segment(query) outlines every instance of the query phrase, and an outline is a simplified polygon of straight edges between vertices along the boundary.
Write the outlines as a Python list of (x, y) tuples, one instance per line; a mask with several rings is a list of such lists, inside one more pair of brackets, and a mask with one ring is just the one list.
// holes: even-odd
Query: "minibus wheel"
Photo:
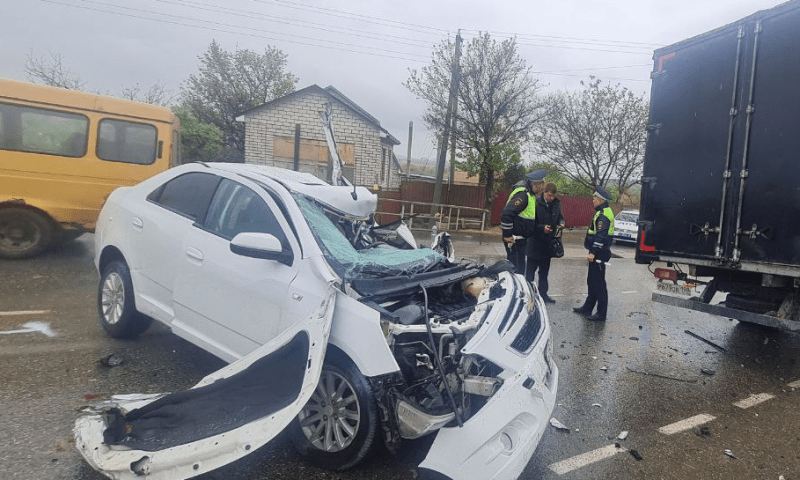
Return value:
[(49, 219), (37, 211), (32, 209), (16, 207), (9, 207), (0, 209), (0, 258), (17, 259), (32, 257), (40, 253), (52, 243), (55, 228)]

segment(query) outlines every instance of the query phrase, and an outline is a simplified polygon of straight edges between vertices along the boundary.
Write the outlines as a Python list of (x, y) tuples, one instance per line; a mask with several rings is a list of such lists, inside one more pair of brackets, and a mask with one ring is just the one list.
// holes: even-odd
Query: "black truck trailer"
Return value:
[(717, 29), (654, 51), (648, 135), (643, 171), (636, 263), (666, 262), (666, 268), (655, 269), (658, 291), (652, 295), (655, 301), (792, 331), (800, 331), (800, 1), (789, 1)]

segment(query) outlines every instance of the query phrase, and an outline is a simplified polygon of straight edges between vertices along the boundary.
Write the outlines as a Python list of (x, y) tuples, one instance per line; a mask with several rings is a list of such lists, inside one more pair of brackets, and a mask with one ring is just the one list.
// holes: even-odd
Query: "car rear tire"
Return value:
[(133, 287), (128, 266), (123, 260), (113, 260), (104, 267), (99, 283), (97, 304), (99, 321), (101, 325), (112, 338), (133, 338), (144, 332), (151, 325), (151, 319), (137, 311), (135, 307)]
[(353, 467), (368, 457), (378, 445), (378, 432), (380, 427), (376, 404), (370, 385), (350, 359), (340, 354), (329, 354), (326, 358), (318, 385), (313, 395), (290, 426), (290, 436), (298, 452), (312, 462), (326, 469), (342, 471)]
[(35, 256), (51, 245), (54, 237), (54, 226), (50, 220), (38, 211), (26, 208), (11, 207), (0, 209), (0, 258), (11, 259), (20, 259)]

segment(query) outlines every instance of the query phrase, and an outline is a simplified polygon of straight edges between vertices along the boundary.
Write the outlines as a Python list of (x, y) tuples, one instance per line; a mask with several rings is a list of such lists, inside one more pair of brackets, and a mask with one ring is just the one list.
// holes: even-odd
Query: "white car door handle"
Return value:
[(190, 262), (199, 265), (203, 262), (204, 256), (202, 252), (198, 249), (193, 247), (189, 247), (186, 252), (186, 255)]
[(132, 225), (135, 229), (139, 230), (143, 229), (143, 223), (142, 219), (138, 217), (134, 217), (132, 220)]

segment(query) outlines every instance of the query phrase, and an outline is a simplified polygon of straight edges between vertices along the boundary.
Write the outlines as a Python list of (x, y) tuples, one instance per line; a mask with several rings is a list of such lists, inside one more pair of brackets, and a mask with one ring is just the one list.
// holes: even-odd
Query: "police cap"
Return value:
[(595, 189), (594, 195), (606, 201), (610, 201), (612, 199), (612, 195), (606, 189), (601, 186), (597, 185)]
[(550, 172), (545, 169), (540, 169), (526, 174), (526, 178), (533, 183), (543, 182), (545, 176)]

